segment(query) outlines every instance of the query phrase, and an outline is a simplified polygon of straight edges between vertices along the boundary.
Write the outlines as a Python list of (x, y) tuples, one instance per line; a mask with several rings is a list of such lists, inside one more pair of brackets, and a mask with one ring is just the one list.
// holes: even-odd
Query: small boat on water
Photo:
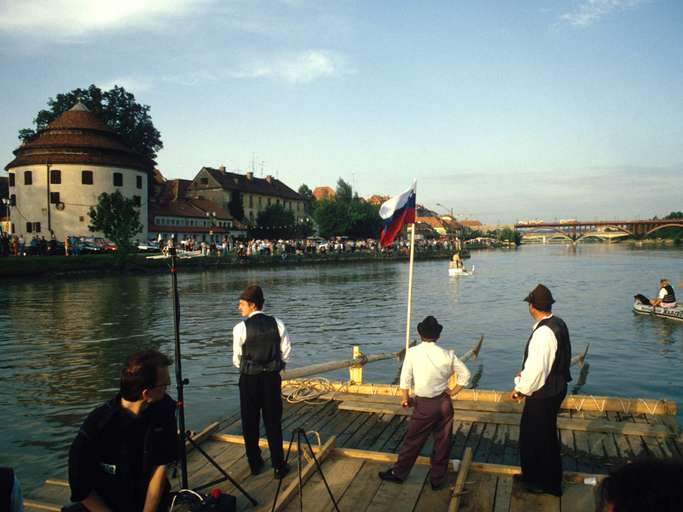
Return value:
[(475, 266), (471, 266), (473, 267), (469, 270), (468, 270), (463, 267), (461, 268), (449, 267), (448, 272), (448, 273), (450, 277), (459, 276), (469, 276), (473, 275), (475, 270)]
[(683, 305), (679, 305), (672, 307), (663, 308), (658, 306), (654, 307), (647, 298), (640, 294), (634, 296), (635, 302), (634, 300), (633, 310), (635, 313), (655, 316), (674, 320), (683, 321)]

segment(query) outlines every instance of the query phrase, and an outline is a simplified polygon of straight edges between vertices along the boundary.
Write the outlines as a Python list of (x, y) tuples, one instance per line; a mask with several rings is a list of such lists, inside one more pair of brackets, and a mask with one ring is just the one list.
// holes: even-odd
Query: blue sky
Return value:
[(355, 1), (259, 0), (3, 0), (0, 4), (0, 150), (6, 165), (18, 144), (17, 131), (28, 126), (49, 97), (78, 87), (122, 85), (148, 106), (165, 144), (158, 157), (159, 170), (168, 178), (192, 178), (203, 165), (246, 171), (256, 160), (256, 172), (276, 175), (292, 187), (334, 185), (339, 176), (354, 184), (360, 195), (399, 193), (417, 178), (419, 201), (442, 212), (439, 202), (459, 215), (496, 223), (526, 218), (614, 218), (659, 215), (683, 208), (683, 2), (677, 0)]

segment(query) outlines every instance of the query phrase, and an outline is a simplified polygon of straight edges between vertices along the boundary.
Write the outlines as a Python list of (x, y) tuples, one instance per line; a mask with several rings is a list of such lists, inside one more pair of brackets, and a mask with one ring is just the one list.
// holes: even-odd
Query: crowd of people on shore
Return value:
[(44, 256), (58, 254), (62, 254), (55, 238), (52, 236), (48, 239), (44, 236), (34, 235), (29, 239), (21, 235), (12, 235), (2, 232), (0, 235), (0, 257), (11, 256)]
[[(193, 239), (188, 239), (178, 242), (180, 253), (191, 253), (198, 256), (237, 256), (241, 258), (247, 258), (261, 256), (279, 256), (285, 259), (290, 256), (299, 256), (348, 253), (369, 253), (376, 254), (383, 253), (388, 254), (409, 251), (409, 244), (408, 240), (397, 241), (389, 247), (381, 248), (378, 239), (366, 239), (356, 240), (340, 237), (329, 239), (318, 238), (298, 239), (234, 239), (230, 237), (226, 237), (221, 240), (201, 241)], [(417, 251), (452, 251), (455, 244), (449, 240), (417, 240), (415, 244)], [(174, 242), (169, 239), (159, 241), (162, 251), (167, 252)]]

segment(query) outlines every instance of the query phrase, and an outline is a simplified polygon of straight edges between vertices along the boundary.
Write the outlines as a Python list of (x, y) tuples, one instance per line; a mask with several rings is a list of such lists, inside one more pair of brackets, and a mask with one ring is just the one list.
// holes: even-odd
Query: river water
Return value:
[[(569, 325), (574, 354), (590, 343), (587, 383), (572, 389), (576, 393), (674, 399), (683, 410), (683, 323), (632, 314), (631, 307), (634, 293), (655, 296), (659, 279), (664, 276), (676, 284), (683, 281), (683, 250), (634, 249), (626, 245), (591, 244), (577, 246), (524, 246), (516, 250), (475, 252), (467, 264), (476, 266), (475, 276), (447, 278), (447, 261), (416, 262), (414, 271), (413, 338), (416, 324), (430, 313), (444, 325), (441, 343), (463, 354), (484, 334), (485, 340), (479, 359), (469, 363), (478, 389), (510, 389), (532, 322), (522, 298), (540, 281), (550, 287), (556, 299), (555, 310)], [(7, 281), (0, 288), (0, 451), (0, 466), (13, 465), (29, 491), (46, 478), (65, 472), (67, 449), (86, 413), (116, 393), (119, 366), (129, 353), (150, 346), (172, 355), (174, 345), (169, 274), (135, 276), (64, 277), (47, 280)], [(255, 268), (180, 274), (178, 278), (181, 306), (181, 333), (184, 375), (191, 380), (185, 391), (188, 427), (197, 430), (237, 407), (237, 370), (231, 366), (231, 327), (238, 321), (237, 296), (248, 283), (260, 283), (266, 293), (266, 310), (285, 321), (294, 347), (289, 368), (317, 362), (350, 358), (352, 345), (358, 344), (366, 354), (398, 350), (404, 345), (408, 266), (406, 262), (376, 263)], [(394, 361), (374, 363), (363, 371), (366, 382), (393, 382), (398, 368)], [(325, 376), (344, 379), (349, 373), (340, 371)]]

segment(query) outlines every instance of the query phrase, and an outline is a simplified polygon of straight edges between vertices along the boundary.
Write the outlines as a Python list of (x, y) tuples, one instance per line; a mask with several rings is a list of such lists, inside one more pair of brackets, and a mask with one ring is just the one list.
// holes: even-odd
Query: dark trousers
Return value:
[(562, 473), (562, 466), (557, 427), (557, 416), (560, 406), (566, 395), (566, 391), (560, 394), (546, 398), (526, 397), (520, 424), (519, 444), (522, 475), (524, 482), (556, 494), (561, 493)]
[(433, 485), (440, 485), (446, 477), (450, 452), (452, 445), (453, 410), (450, 396), (446, 393), (432, 398), (415, 397), (415, 405), (409, 424), (407, 433), (399, 453), (398, 461), (393, 468), (393, 474), (404, 480), (410, 472), (419, 453), (430, 435), (434, 435), (434, 443), (430, 459), (431, 467), (430, 480)]
[(239, 382), (240, 396), (240, 407), (243, 435), (245, 441), (246, 455), (251, 467), (255, 467), (261, 459), (261, 451), (258, 444), (260, 427), (260, 415), (262, 414), (270, 451), (272, 466), (279, 469), (284, 462), (281, 422), (282, 414), (281, 385), (281, 378), (279, 372), (264, 372), (257, 375), (249, 375), (241, 374)]

